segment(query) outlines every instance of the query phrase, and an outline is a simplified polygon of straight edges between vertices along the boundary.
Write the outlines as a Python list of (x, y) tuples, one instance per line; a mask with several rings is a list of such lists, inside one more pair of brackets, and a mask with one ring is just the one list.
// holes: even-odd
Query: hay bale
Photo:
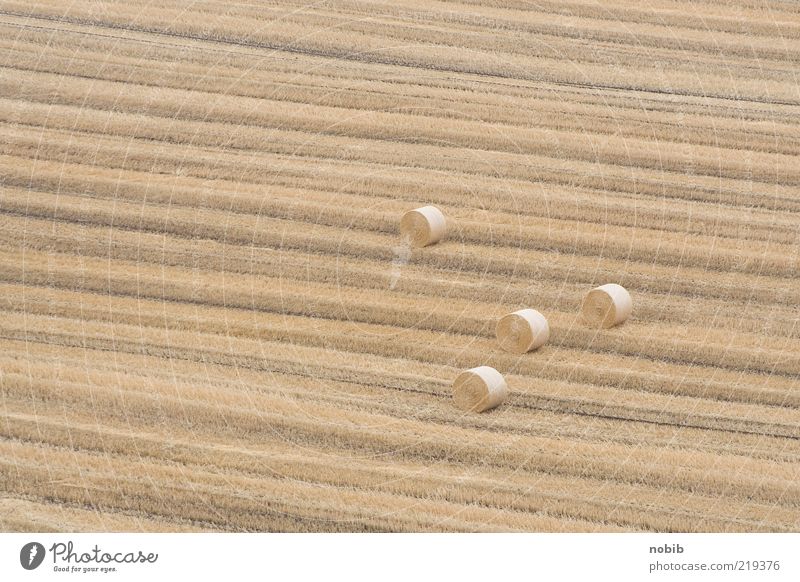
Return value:
[(413, 247), (423, 247), (437, 243), (446, 235), (446, 220), (444, 214), (437, 208), (433, 206), (425, 206), (406, 212), (402, 217), (400, 223), (400, 230), (401, 234)]
[(523, 309), (506, 315), (499, 320), (496, 327), (496, 336), (501, 348), (509, 352), (517, 354), (523, 354), (537, 349), (546, 343), (549, 338), (549, 325), (547, 320), (539, 311), (532, 309)]
[(503, 402), (507, 394), (507, 385), (502, 375), (496, 369), (486, 366), (481, 366), (461, 372), (455, 380), (453, 386), (453, 395), (455, 406), (460, 409), (466, 411), (481, 412), (495, 407)]
[(627, 290), (618, 284), (606, 284), (592, 290), (585, 296), (582, 306), (582, 315), (585, 322), (593, 327), (609, 328), (622, 323), (628, 318), (632, 310), (632, 299)]

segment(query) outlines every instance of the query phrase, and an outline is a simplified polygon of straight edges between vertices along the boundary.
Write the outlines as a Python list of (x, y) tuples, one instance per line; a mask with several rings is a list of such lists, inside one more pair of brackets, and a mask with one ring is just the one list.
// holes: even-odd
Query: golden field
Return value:
[[(788, 2), (570, 1), (261, 2), (97, 0), (88, 2), (0, 1), (0, 530), (18, 531), (799, 531), (800, 517), (800, 6)], [(451, 383), (461, 369), (490, 365), (505, 374), (511, 393), (505, 405), (484, 414), (464, 414), (451, 403)], [(496, 319), (523, 306), (538, 309), (550, 319), (551, 342), (525, 357), (502, 352), (493, 337)], [(621, 327), (597, 331), (582, 324), (578, 311), (585, 291), (609, 281), (623, 284), (634, 297), (633, 317)], [(449, 237), (439, 245), (408, 251), (396, 231), (403, 211), (427, 204), (439, 206), (449, 218)]]

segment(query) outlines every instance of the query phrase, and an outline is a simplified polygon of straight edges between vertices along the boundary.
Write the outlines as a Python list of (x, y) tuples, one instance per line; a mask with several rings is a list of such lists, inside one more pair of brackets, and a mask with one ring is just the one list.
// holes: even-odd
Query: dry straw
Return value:
[(506, 315), (499, 320), (496, 327), (496, 336), (501, 348), (511, 353), (522, 354), (537, 349), (546, 343), (550, 334), (548, 321), (541, 313), (533, 309), (523, 309)]
[(585, 296), (582, 306), (582, 315), (585, 322), (594, 327), (609, 328), (622, 323), (628, 318), (632, 310), (632, 299), (627, 290), (618, 284), (606, 284), (592, 290)]
[(400, 222), (400, 233), (415, 247), (423, 247), (437, 243), (445, 236), (446, 230), (446, 220), (444, 214), (437, 208), (433, 206), (425, 206), (406, 212), (403, 216)]
[(453, 395), (455, 406), (463, 411), (482, 412), (495, 407), (503, 402), (507, 394), (507, 384), (502, 375), (496, 369), (486, 366), (481, 366), (461, 372), (455, 380), (453, 386)]

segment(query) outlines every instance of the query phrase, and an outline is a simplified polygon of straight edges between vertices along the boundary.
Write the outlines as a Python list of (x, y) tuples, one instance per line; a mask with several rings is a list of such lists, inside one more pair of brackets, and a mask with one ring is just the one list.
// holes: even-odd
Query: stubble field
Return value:
[[(790, 2), (573, 1), (567, 2), (263, 2), (102, 0), (78, 2), (0, 0), (0, 529), (48, 531), (799, 531), (800, 509), (800, 6)], [(512, 393), (504, 406), (484, 414), (465, 414), (451, 406), (450, 384), (460, 370), (486, 364), (505, 373)], [(493, 337), (497, 318), (521, 307), (534, 307), (550, 318), (551, 343), (523, 358), (500, 351)], [(581, 324), (578, 312), (584, 292), (607, 281), (624, 284), (634, 296), (634, 317), (620, 328), (598, 331)], [(439, 206), (450, 219), (450, 236), (438, 246), (408, 251), (396, 231), (402, 212), (426, 204)]]

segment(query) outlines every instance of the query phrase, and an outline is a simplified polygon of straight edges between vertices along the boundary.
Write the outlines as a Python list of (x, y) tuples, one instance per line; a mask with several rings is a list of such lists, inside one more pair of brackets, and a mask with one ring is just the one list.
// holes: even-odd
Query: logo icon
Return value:
[(23, 568), (27, 570), (33, 570), (40, 566), (45, 557), (45, 549), (43, 545), (37, 542), (29, 542), (23, 546), (20, 552), (20, 562)]

